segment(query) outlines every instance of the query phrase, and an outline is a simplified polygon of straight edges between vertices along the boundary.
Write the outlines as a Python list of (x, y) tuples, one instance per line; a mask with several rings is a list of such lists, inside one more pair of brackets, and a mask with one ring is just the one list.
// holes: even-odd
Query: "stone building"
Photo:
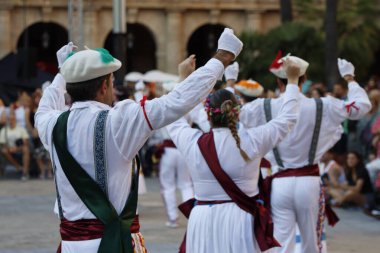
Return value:
[[(190, 53), (197, 53), (199, 65), (210, 57), (217, 45), (217, 38), (225, 26), (233, 28), (238, 34), (245, 30), (264, 32), (280, 24), (279, 1), (275, 0), (126, 0), (127, 37), (126, 41), (127, 55), (127, 71), (138, 71), (143, 72), (156, 68), (164, 71), (176, 73), (178, 62)], [(100, 47), (106, 47), (112, 51), (112, 0), (83, 0), (83, 15), (81, 19), (74, 13), (68, 11), (68, 0), (0, 0), (0, 59), (11, 52), (23, 52), (28, 45), (28, 57), (39, 66), (52, 72), (56, 71), (55, 53), (58, 48), (68, 41), (68, 31), (70, 27), (77, 35), (82, 33), (83, 37), (74, 37), (74, 42), (85, 45), (91, 48)], [(82, 24), (77, 20), (83, 20)]]

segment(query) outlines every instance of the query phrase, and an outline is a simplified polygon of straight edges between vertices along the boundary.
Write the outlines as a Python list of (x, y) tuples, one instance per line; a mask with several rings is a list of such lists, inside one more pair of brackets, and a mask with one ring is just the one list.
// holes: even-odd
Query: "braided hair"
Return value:
[(206, 111), (208, 115), (213, 127), (228, 127), (230, 130), (235, 140), (241, 155), (246, 162), (250, 160), (248, 156), (245, 151), (241, 149), (240, 142), (240, 138), (238, 134), (237, 125), (239, 113), (240, 105), (235, 97), (232, 93), (224, 89), (222, 89), (215, 92), (207, 99), (206, 106)]

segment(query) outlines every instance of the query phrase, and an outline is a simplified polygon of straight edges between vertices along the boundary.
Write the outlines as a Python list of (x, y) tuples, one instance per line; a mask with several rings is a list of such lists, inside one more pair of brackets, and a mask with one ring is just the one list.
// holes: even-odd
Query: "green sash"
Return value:
[[(99, 246), (98, 253), (134, 253), (130, 228), (136, 214), (137, 203), (138, 199), (138, 187), (140, 164), (136, 156), (137, 166), (137, 170), (132, 165), (132, 179), (130, 192), (126, 204), (119, 216), (115, 209), (108, 199), (105, 193), (99, 186), (86, 172), (69, 152), (67, 148), (67, 123), (70, 111), (66, 111), (60, 115), (53, 130), (53, 142), (62, 168), (67, 178), (77, 194), (86, 206), (105, 226), (105, 230)], [(133, 165), (136, 165), (134, 159)]]

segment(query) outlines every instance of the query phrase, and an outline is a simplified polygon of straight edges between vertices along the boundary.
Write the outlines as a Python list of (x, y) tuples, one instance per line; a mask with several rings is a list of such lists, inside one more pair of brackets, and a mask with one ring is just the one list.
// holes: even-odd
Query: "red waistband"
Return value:
[[(85, 219), (73, 221), (69, 221), (65, 219), (61, 219), (60, 230), (61, 237), (63, 241), (77, 241), (97, 239), (102, 238), (104, 232), (105, 226), (100, 220), (96, 219)], [(136, 215), (131, 226), (131, 233), (138, 233), (140, 228), (139, 219), (138, 215)]]
[(176, 148), (176, 146), (172, 140), (167, 139), (165, 140), (164, 140), (162, 144), (161, 143), (162, 148), (170, 147), (171, 148)]
[(315, 176), (319, 177), (320, 173), (319, 171), (319, 167), (316, 163), (315, 165), (308, 165), (304, 167), (300, 168), (289, 168), (278, 172), (272, 175), (273, 178), (292, 177), (314, 176)]

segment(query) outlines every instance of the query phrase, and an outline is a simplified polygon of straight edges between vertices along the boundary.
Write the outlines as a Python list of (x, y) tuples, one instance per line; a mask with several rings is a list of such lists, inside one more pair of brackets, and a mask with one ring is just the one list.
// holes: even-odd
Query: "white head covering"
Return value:
[(283, 63), (287, 60), (285, 59), (289, 59), (292, 61), (297, 65), (300, 67), (300, 76), (304, 76), (309, 65), (309, 63), (304, 60), (300, 58), (295, 56), (291, 56), (289, 52), (285, 57), (281, 57), (281, 51), (278, 51), (276, 58), (274, 60), (269, 68), (270, 71), (276, 76), (280, 78), (285, 79), (287, 78), (286, 71), (283, 66)]
[(165, 82), (164, 84), (163, 82), (163, 87), (164, 91), (168, 93), (169, 92), (170, 92), (175, 88), (178, 83), (176, 82)]
[(242, 80), (238, 83), (235, 85), (235, 89), (239, 91), (241, 93), (246, 96), (253, 97), (258, 97), (263, 94), (264, 89), (262, 85), (261, 85), (256, 81), (250, 79), (248, 80)]
[(60, 71), (67, 83), (72, 83), (81, 82), (89, 80), (103, 76), (114, 72), (121, 67), (121, 62), (112, 56), (107, 50), (102, 48), (92, 50), (88, 49), (80, 51), (69, 56), (62, 66)]
[(144, 82), (141, 80), (139, 80), (135, 85), (135, 91), (140, 91), (144, 90), (145, 86)]

